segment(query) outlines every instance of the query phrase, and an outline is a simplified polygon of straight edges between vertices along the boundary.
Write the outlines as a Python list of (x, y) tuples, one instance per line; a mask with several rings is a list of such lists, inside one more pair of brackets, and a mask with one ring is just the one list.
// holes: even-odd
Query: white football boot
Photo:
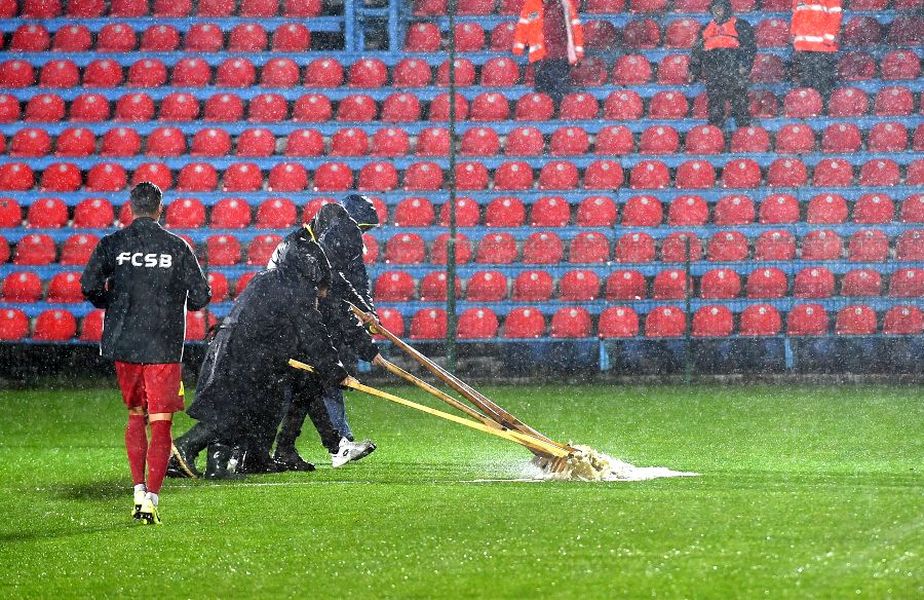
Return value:
[(350, 462), (359, 460), (371, 454), (376, 448), (375, 444), (368, 440), (361, 442), (352, 442), (345, 438), (341, 438), (337, 453), (331, 453), (331, 460), (332, 468), (338, 468)]

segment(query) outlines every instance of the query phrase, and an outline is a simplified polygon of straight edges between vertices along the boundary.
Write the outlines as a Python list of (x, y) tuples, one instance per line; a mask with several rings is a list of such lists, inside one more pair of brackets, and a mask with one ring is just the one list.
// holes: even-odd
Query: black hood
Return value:
[(322, 248), (318, 243), (310, 226), (305, 226), (292, 235), (288, 236), (287, 242), (282, 248), (276, 267), (283, 274), (305, 280), (319, 287), (329, 287), (331, 279), (331, 267)]

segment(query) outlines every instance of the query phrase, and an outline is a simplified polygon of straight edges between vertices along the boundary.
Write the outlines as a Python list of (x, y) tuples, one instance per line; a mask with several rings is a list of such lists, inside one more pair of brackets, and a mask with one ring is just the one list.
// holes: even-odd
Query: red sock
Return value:
[(137, 485), (145, 483), (145, 467), (146, 455), (148, 448), (145, 418), (143, 415), (129, 414), (128, 421), (125, 432), (125, 443), (128, 459), (133, 480), (133, 484)]
[(151, 440), (148, 447), (147, 456), (148, 469), (147, 490), (152, 493), (159, 493), (164, 479), (168, 461), (170, 457), (172, 444), (171, 427), (171, 421), (159, 420), (151, 422)]

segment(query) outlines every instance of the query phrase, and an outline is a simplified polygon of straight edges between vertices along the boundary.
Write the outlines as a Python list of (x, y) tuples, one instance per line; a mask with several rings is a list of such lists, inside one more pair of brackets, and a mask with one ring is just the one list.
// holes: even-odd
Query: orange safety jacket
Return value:
[[(521, 12), (514, 34), (513, 54), (521, 55), (529, 47), (528, 58), (529, 62), (533, 63), (542, 59), (546, 56), (546, 49), (544, 37), (544, 13), (543, 0), (525, 0)], [(567, 56), (570, 64), (576, 64), (584, 57), (584, 37), (582, 25), (578, 17), (577, 4), (576, 0), (562, 0), (561, 4), (564, 11), (564, 20), (567, 37)]]
[(842, 18), (842, 0), (794, 0), (791, 24), (791, 34), (793, 41), (793, 46), (796, 51), (821, 52), (836, 52), (838, 48), (838, 37), (840, 30)]
[(707, 25), (703, 32), (703, 48), (707, 51), (718, 49), (735, 49), (740, 47), (739, 37), (736, 27), (736, 18), (732, 17), (721, 24), (717, 24), (714, 19)]

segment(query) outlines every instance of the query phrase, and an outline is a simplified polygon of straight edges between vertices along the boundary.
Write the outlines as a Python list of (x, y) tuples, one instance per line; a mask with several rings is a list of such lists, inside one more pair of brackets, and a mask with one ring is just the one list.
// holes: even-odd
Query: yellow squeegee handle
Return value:
[[(557, 446), (515, 431), (494, 428), (465, 418), (416, 403), (363, 384), (349, 376), (343, 383), (346, 387), (439, 417), (465, 426), (524, 446), (531, 449), (536, 449), (548, 455), (556, 457), (563, 457), (568, 456), (568, 452)], [(288, 362), (292, 367), (314, 373), (314, 368), (307, 364), (291, 358)]]

